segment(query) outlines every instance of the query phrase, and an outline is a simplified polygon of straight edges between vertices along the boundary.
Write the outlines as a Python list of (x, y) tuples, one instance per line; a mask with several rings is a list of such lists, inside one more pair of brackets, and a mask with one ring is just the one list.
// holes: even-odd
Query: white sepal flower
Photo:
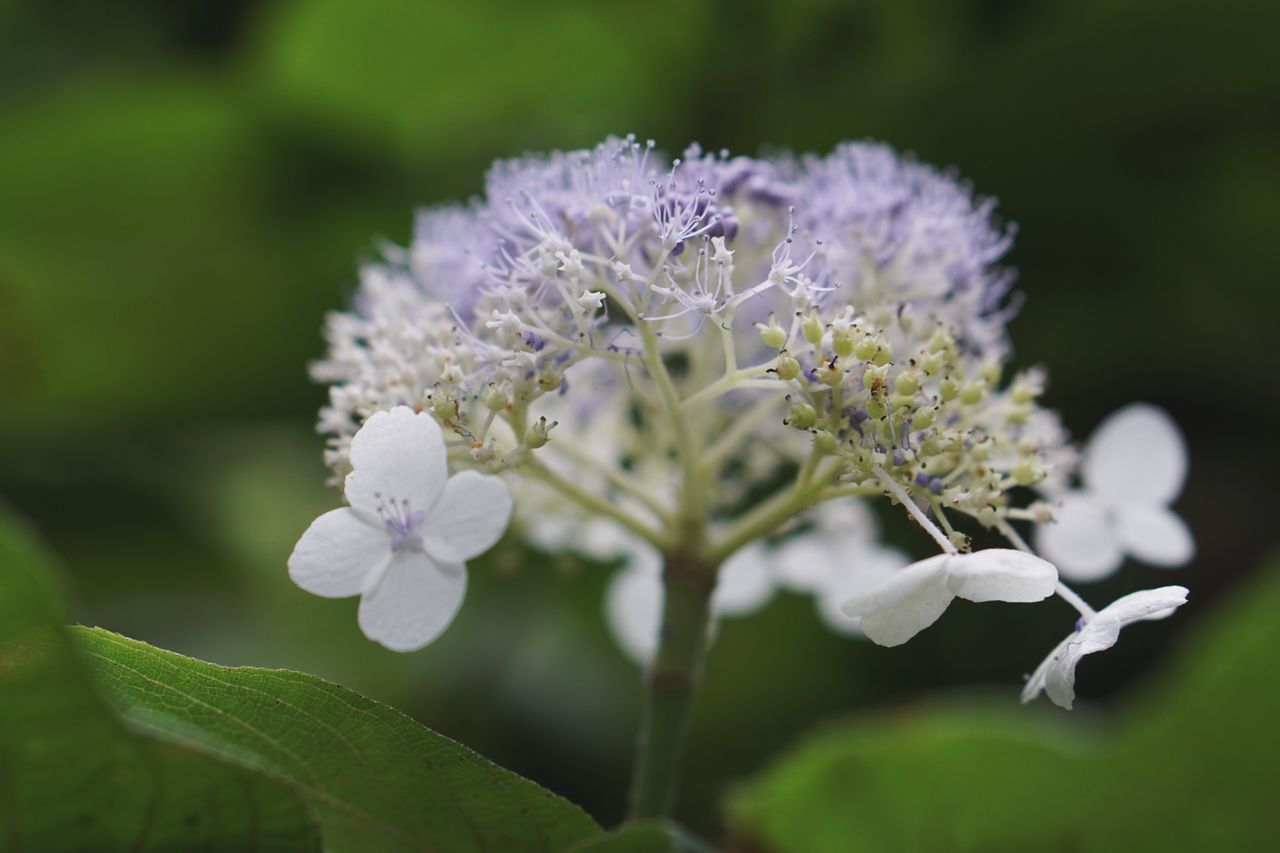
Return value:
[(1188, 528), (1168, 507), (1181, 491), (1187, 468), (1186, 446), (1177, 427), (1165, 411), (1147, 404), (1131, 404), (1109, 415), (1093, 434), (1084, 451), (1081, 489), (1063, 493), (1051, 523), (1037, 527), (1036, 549), (1055, 563), (1067, 578), (1084, 582), (1104, 578), (1120, 567), (1126, 554), (1153, 565), (1172, 567), (1187, 563), (1194, 555), (1194, 543)]
[(494, 546), (507, 526), (513, 505), (503, 481), (470, 470), (448, 477), (445, 443), (437, 422), (429, 415), (402, 406), (373, 414), (353, 437), (350, 452), (352, 469), (343, 487), (350, 506), (324, 513), (303, 534), (288, 561), (289, 576), (304, 590), (326, 597), (362, 596), (357, 619), (365, 635), (394, 651), (412, 651), (427, 645), (451, 623), (464, 597), (467, 580), (465, 562)]
[(1136, 621), (1164, 619), (1187, 601), (1188, 589), (1180, 586), (1168, 586), (1134, 593), (1122, 597), (1091, 617), (1080, 620), (1075, 631), (1055, 647), (1030, 677), (1022, 693), (1022, 702), (1029, 702), (1044, 691), (1055, 704), (1070, 710), (1074, 699), (1075, 670), (1082, 656), (1108, 649), (1115, 644), (1123, 627)]
[(1027, 553), (1009, 549), (988, 549), (969, 554), (943, 554), (916, 562), (894, 573), (879, 585), (848, 600), (841, 609), (846, 616), (861, 617), (860, 630), (878, 645), (893, 646), (902, 644), (937, 620), (956, 596), (974, 601), (1032, 602), (1042, 600), (1053, 593), (1057, 582), (1057, 571), (1051, 563)]

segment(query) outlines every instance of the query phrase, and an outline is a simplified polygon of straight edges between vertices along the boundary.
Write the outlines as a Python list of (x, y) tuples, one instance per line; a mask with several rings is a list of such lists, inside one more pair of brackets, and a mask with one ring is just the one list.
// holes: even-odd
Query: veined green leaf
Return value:
[(468, 851), (556, 851), (601, 832), (581, 809), (384, 705), (316, 677), (288, 671), (222, 667), (158, 649), (100, 629), (79, 628), (78, 638), (115, 707), (138, 727), (286, 780), (306, 797), (319, 818), (327, 850), (410, 850), (461, 853)]
[(1274, 730), (1280, 715), (1280, 682), (1272, 676), (1275, 650), (1280, 644), (1280, 571), (1272, 570), (1223, 607), (1191, 637), (1176, 672), (1126, 708), (1108, 730), (1085, 728), (1087, 720), (1045, 706), (1021, 708), (1009, 701), (936, 706), (910, 714), (870, 717), (823, 730), (731, 799), (731, 812), (736, 831), (762, 850), (845, 853), (861, 851), (1007, 851), (1269, 850), (1275, 792), (1280, 789), (1280, 752)]
[(93, 690), (64, 628), (65, 622), (45, 560), (37, 547), (11, 522), (0, 516), (0, 851), (137, 851), (185, 849), (218, 850), (319, 850), (319, 832), (301, 799), (279, 782), (179, 745), (159, 741), (130, 732)]

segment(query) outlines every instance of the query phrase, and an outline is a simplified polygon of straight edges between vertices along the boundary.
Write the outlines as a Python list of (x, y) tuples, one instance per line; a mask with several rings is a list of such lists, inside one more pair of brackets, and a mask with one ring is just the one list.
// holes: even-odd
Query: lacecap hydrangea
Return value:
[[(513, 495), (518, 528), (536, 547), (624, 563), (606, 608), (628, 652), (662, 670), (702, 648), (712, 618), (750, 612), (780, 586), (813, 594), (826, 622), (885, 644), (901, 642), (938, 618), (953, 599), (1036, 602), (1057, 593), (1079, 610), (1081, 632), (1097, 614), (1059, 580), (1057, 566), (1032, 553), (1016, 528), (1049, 524), (1076, 474), (1077, 456), (1057, 415), (1040, 404), (1047, 376), (1038, 368), (1009, 375), (1008, 323), (1018, 308), (1011, 270), (1002, 264), (1014, 234), (995, 217), (995, 204), (946, 173), (873, 143), (843, 143), (829, 155), (757, 159), (689, 148), (675, 159), (630, 136), (608, 139), (593, 149), (524, 157), (494, 164), (480, 199), (419, 212), (412, 243), (363, 266), (352, 308), (327, 319), (328, 354), (311, 371), (330, 391), (318, 423), (336, 477), (359, 476), (352, 440), (378, 413), (399, 410), (432, 420), (443, 432), (450, 467), (500, 477)], [(883, 497), (906, 510), (934, 540), (940, 555), (914, 563), (877, 543), (862, 502)], [(964, 529), (996, 529), (1012, 548), (972, 552)], [(401, 512), (391, 541), (419, 548)], [(1069, 705), (1069, 681), (1059, 677), (1051, 697)]]

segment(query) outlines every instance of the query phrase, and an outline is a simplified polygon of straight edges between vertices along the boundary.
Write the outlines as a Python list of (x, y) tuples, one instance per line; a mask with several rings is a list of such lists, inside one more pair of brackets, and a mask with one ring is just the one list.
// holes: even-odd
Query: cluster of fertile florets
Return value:
[[(963, 511), (980, 516), (1003, 503), (1010, 484), (1029, 485), (1047, 473), (1049, 448), (1062, 445), (1063, 434), (1035, 402), (1044, 380), (1031, 373), (1000, 389), (1009, 273), (994, 265), (1009, 246), (1009, 234), (991, 224), (991, 206), (945, 175), (874, 145), (845, 144), (828, 157), (763, 161), (691, 150), (663, 166), (651, 146), (628, 139), (610, 139), (595, 149), (501, 162), (490, 173), (483, 201), (421, 213), (413, 244), (364, 269), (355, 312), (330, 318), (330, 355), (313, 373), (334, 386), (320, 428), (331, 435), (330, 463), (343, 474), (348, 439), (368, 415), (399, 403), (430, 411), (470, 449), (474, 463), (493, 472), (515, 466), (547, 443), (554, 422), (564, 441), (592, 442), (559, 414), (565, 403), (537, 401), (550, 395), (571, 397), (575, 364), (594, 359), (615, 366), (606, 382), (633, 392), (641, 425), (658, 399), (642, 360), (645, 336), (653, 335), (680, 391), (694, 394), (707, 376), (729, 375), (698, 414), (710, 435), (747, 416), (783, 460), (804, 458), (808, 446), (848, 459), (847, 482), (860, 483), (882, 464)], [(766, 400), (764, 413), (752, 413), (746, 391)], [(783, 424), (806, 433), (807, 443), (778, 433)], [(598, 398), (601, 371), (592, 373)], [(669, 445), (680, 437), (654, 435)]]
[[(663, 160), (650, 144), (626, 136), (586, 150), (498, 162), (489, 172), (484, 196), (469, 204), (422, 211), (411, 243), (364, 267), (352, 311), (329, 317), (329, 354), (312, 371), (332, 387), (318, 428), (329, 437), (327, 460), (340, 479), (353, 467), (352, 439), (380, 412), (396, 411), (364, 445), (394, 447), (401, 428), (443, 435), (450, 465), (502, 476), (516, 492), (515, 511), (530, 542), (631, 565), (610, 591), (608, 612), (636, 657), (651, 655), (659, 633), (662, 555), (692, 556), (713, 573), (716, 615), (747, 612), (778, 586), (813, 594), (827, 622), (844, 617), (878, 643), (897, 644), (936, 619), (951, 599), (1037, 601), (1057, 591), (1097, 630), (1096, 651), (1112, 641), (1120, 624), (1167, 615), (1181, 587), (1130, 603), (1104, 618), (1058, 582), (1058, 567), (1032, 555), (1012, 522), (1035, 522), (1054, 560), (1090, 579), (1115, 570), (1127, 552), (1169, 566), (1190, 558), (1191, 538), (1168, 508), (1181, 484), (1181, 439), (1164, 415), (1143, 408), (1116, 418), (1085, 462), (1080, 488), (1071, 487), (1078, 459), (1056, 415), (1040, 406), (1046, 375), (1037, 368), (1006, 378), (1012, 273), (1000, 265), (1013, 233), (993, 221), (994, 206), (949, 175), (873, 144), (844, 144), (827, 156), (761, 160), (689, 148), (680, 159)], [(883, 494), (904, 507), (944, 552), (911, 565), (869, 542), (847, 502)], [(968, 553), (968, 539), (951, 522), (961, 516), (996, 530), (1020, 550)], [(1068, 705), (1075, 658), (1057, 653), (1033, 681)], [(421, 548), (451, 566), (462, 551), (422, 540)], [(330, 590), (304, 559), (294, 573), (318, 589)], [(834, 501), (846, 504), (817, 524), (809, 510)], [(408, 542), (408, 527), (389, 529), (392, 543)], [(1045, 529), (1060, 508), (1064, 523)], [(396, 635), (404, 647), (422, 638)]]

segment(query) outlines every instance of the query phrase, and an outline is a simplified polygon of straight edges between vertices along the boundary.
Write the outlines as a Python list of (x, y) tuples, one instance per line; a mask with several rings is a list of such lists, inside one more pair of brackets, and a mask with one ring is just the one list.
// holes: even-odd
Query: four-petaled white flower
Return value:
[(969, 554), (943, 554), (916, 562), (894, 573), (877, 586), (848, 600), (842, 608), (844, 615), (861, 618), (859, 628), (869, 638), (883, 647), (900, 645), (936, 621), (956, 596), (972, 601), (1036, 602), (1045, 599), (1055, 591), (1058, 573), (1052, 564), (1031, 554), (1008, 549), (988, 549)]
[(1112, 413), (1096, 430), (1085, 447), (1082, 465), (1082, 489), (1064, 493), (1053, 522), (1037, 527), (1037, 550), (1055, 563), (1066, 578), (1082, 581), (1098, 580), (1112, 574), (1122, 564), (1126, 553), (1153, 565), (1172, 567), (1187, 563), (1194, 554), (1194, 541), (1185, 524), (1168, 507), (1180, 492), (1187, 471), (1186, 448), (1177, 426), (1163, 410), (1147, 404), (1132, 404)]
[(465, 562), (492, 548), (507, 526), (513, 504), (502, 480), (470, 471), (448, 476), (445, 443), (439, 426), (431, 416), (402, 406), (372, 415), (355, 435), (350, 447), (351, 472), (345, 479), (344, 492), (350, 506), (325, 513), (313, 522), (296, 545), (288, 563), (290, 577), (305, 590), (324, 597), (362, 596), (357, 618), (366, 636), (395, 651), (412, 651), (427, 645), (451, 623), (464, 597), (467, 580)]
[(1070, 710), (1074, 699), (1075, 670), (1082, 656), (1108, 649), (1115, 644), (1123, 627), (1136, 621), (1164, 619), (1187, 601), (1188, 589), (1180, 586), (1168, 586), (1126, 595), (1089, 618), (1081, 618), (1074, 632), (1056, 646), (1029, 678), (1022, 694), (1022, 702), (1029, 702), (1044, 691), (1055, 704)]

